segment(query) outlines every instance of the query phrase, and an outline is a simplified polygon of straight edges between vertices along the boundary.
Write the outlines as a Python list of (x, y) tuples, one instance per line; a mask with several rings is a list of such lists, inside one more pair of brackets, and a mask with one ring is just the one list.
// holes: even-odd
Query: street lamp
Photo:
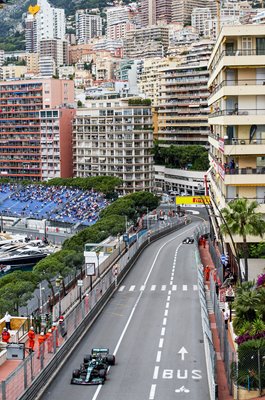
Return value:
[(99, 264), (100, 266), (99, 261), (100, 250), (96, 250), (95, 254), (96, 252), (97, 262), (98, 271), (97, 276), (100, 277), (100, 275)]
[(120, 249), (121, 251), (120, 246), (120, 236), (121, 236), (119, 232), (117, 235), (118, 243), (119, 253), (120, 255)]
[(59, 299), (59, 317), (61, 314), (61, 284), (63, 281), (63, 277), (60, 275), (56, 278), (55, 283), (56, 287), (58, 287)]

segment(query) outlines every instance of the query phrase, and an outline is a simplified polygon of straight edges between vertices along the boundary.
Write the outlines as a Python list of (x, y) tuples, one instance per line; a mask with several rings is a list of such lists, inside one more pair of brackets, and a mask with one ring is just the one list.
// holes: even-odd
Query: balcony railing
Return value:
[(219, 63), (223, 57), (228, 56), (248, 56), (257, 55), (264, 56), (265, 54), (265, 50), (263, 49), (247, 49), (245, 50), (241, 49), (237, 50), (227, 49), (228, 50), (223, 50), (220, 55), (217, 59), (212, 68), (212, 71), (214, 71)]
[(245, 167), (247, 168), (225, 168), (225, 174), (230, 175), (248, 175), (265, 174), (265, 167), (259, 167), (255, 168), (249, 167)]
[(209, 98), (211, 97), (222, 88), (226, 86), (239, 86), (258, 85), (265, 85), (265, 79), (245, 79), (243, 80), (225, 80), (216, 86), (213, 87), (210, 95)]
[(214, 117), (220, 116), (235, 115), (240, 115), (238, 116), (247, 115), (265, 115), (265, 109), (226, 109), (224, 110), (219, 110), (215, 111), (209, 115), (209, 118)]
[[(259, 204), (265, 204), (265, 197), (253, 198), (255, 197), (251, 198), (248, 197), (247, 199), (251, 202), (255, 201)], [(225, 199), (226, 203), (230, 203), (228, 202), (236, 200), (239, 198), (237, 197), (226, 197)]]
[[(224, 140), (224, 144), (227, 145), (256, 145), (265, 144), (265, 139), (257, 138), (250, 139), (242, 138), (235, 138), (227, 139), (221, 138)], [(208, 135), (219, 142), (220, 137), (219, 135), (211, 134)]]

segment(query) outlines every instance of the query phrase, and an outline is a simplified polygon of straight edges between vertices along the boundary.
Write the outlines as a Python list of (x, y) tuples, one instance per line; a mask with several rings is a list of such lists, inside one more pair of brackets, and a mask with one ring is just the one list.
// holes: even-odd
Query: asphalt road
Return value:
[[(195, 264), (194, 245), (183, 245), (182, 240), (193, 233), (196, 222), (156, 242), (144, 251), (129, 274), (104, 310), (42, 397), (43, 400), (73, 399), (84, 400), (180, 400), (184, 399), (208, 400), (209, 398), (199, 299), (197, 284), (197, 274)], [(117, 364), (110, 368), (107, 381), (103, 386), (78, 386), (70, 385), (72, 370), (79, 367), (84, 355), (90, 352), (92, 347), (108, 347), (116, 356)]]

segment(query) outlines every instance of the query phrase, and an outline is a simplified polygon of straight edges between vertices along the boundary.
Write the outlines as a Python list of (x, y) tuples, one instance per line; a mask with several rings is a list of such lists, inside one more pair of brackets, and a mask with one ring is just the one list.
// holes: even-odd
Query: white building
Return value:
[(5, 54), (4, 50), (0, 50), (0, 66), (3, 65), (4, 61), (4, 58)]
[(103, 175), (120, 177), (123, 181), (122, 185), (118, 190), (124, 194), (143, 190), (148, 191), (152, 191), (153, 187), (153, 158), (151, 151), (153, 144), (151, 105), (146, 105), (146, 101), (140, 99), (138, 104), (130, 105), (130, 99), (100, 99), (87, 102), (88, 108), (78, 109), (74, 123), (73, 134), (74, 156), (74, 175), (77, 177), (82, 177)]
[(119, 6), (115, 7), (107, 8), (106, 15), (107, 13), (107, 38), (116, 40), (120, 38), (125, 37), (126, 33), (127, 32), (135, 28), (137, 24), (137, 21), (133, 15), (131, 9), (131, 7), (123, 5), (124, 6)]
[(55, 8), (50, 5), (47, 0), (38, 0), (37, 4), (40, 6), (40, 10), (34, 16), (29, 13), (26, 18), (26, 29), (25, 33), (26, 41), (26, 52), (35, 52), (39, 51), (39, 44), (40, 40), (47, 39), (65, 39), (66, 24), (65, 21), (65, 14), (64, 9)]
[(56, 65), (53, 57), (49, 56), (39, 57), (39, 75), (43, 77), (51, 77), (56, 74)]
[(201, 35), (204, 34), (204, 30), (205, 24), (206, 21), (212, 18), (212, 16), (211, 12), (209, 8), (194, 8), (191, 15), (191, 24)]
[(90, 15), (89, 10), (77, 10), (75, 15), (76, 31), (76, 40), (78, 44), (85, 44), (89, 43), (92, 38), (102, 36), (102, 18), (98, 15), (91, 14)]

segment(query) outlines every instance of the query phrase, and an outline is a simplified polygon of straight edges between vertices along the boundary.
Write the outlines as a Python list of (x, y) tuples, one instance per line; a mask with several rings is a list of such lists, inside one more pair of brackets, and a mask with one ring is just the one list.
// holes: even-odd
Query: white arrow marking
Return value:
[(178, 352), (180, 355), (181, 353), (181, 360), (184, 361), (185, 355), (186, 354), (188, 354), (188, 352), (183, 346)]
[(180, 389), (176, 389), (175, 392), (178, 393), (182, 392), (187, 393), (191, 392), (190, 391), (189, 389), (186, 389), (183, 385)]

